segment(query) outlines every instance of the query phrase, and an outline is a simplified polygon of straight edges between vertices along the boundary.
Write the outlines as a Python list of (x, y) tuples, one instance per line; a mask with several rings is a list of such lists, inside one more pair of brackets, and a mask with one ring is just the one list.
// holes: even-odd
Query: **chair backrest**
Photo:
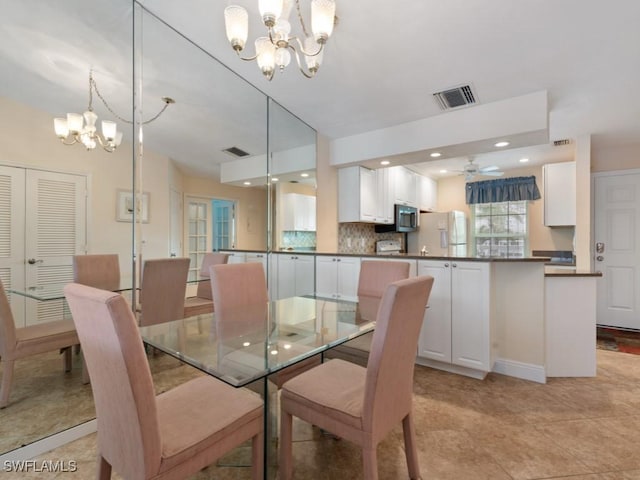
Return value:
[(119, 258), (117, 254), (92, 254), (90, 255), (77, 255), (73, 256), (73, 274), (74, 282), (89, 286), (106, 290), (115, 290), (119, 288), (120, 284), (120, 277)]
[(408, 262), (394, 261), (365, 261), (361, 262), (360, 274), (357, 292), (358, 296), (375, 297), (382, 298), (387, 285), (396, 281), (408, 278), (410, 271), (410, 266)]
[(140, 326), (162, 323), (183, 318), (184, 314), (184, 306), (186, 291), (186, 285), (190, 260), (186, 258), (166, 258), (162, 259), (151, 259), (144, 262), (141, 284), (140, 301), (141, 307)]
[(161, 440), (158, 422), (153, 382), (143, 345), (134, 316), (126, 300), (119, 294), (73, 283), (67, 285), (64, 290), (82, 347), (91, 381), (91, 386), (96, 409), (99, 452), (123, 478), (148, 478), (159, 470), (161, 455)]
[(363, 418), (365, 429), (374, 435), (386, 433), (411, 411), (413, 384), (413, 376), (418, 338), (423, 321), (425, 310), (434, 280), (432, 276), (420, 276), (391, 283), (386, 289), (379, 308), (367, 366)]
[(17, 341), (16, 338), (16, 330), (13, 316), (5, 290), (1, 280), (0, 281), (0, 355), (4, 360), (15, 347)]
[(268, 303), (268, 294), (263, 264), (258, 262), (245, 263), (214, 265), (210, 267), (212, 295), (216, 311), (223, 309), (232, 308), (243, 305)]
[[(209, 270), (210, 266), (220, 264), (227, 264), (230, 254), (217, 252), (210, 252), (204, 255), (199, 276), (200, 274), (201, 279), (198, 283), (197, 290), (197, 297), (213, 300), (210, 282), (210, 272)], [(205, 278), (208, 280), (201, 280)]]

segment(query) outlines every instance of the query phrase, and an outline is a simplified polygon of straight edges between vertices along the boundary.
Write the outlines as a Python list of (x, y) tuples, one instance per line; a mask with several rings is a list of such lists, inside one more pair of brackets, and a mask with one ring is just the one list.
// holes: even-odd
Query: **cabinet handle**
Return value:
[(334, 262), (337, 260), (334, 258), (331, 260)]
[(444, 266), (444, 267), (448, 268), (449, 267), (449, 263), (445, 263)]
[(340, 260), (342, 259), (337, 259), (338, 262), (342, 261)]
[(458, 266), (456, 265), (458, 264), (454, 263), (453, 262), (452, 267), (456, 268)]

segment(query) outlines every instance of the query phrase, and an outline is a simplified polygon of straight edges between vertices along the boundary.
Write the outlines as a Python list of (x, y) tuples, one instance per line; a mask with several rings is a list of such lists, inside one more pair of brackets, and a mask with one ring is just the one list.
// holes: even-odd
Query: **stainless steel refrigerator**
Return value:
[(419, 229), (415, 232), (409, 233), (407, 238), (408, 244), (408, 252), (418, 255), (425, 246), (428, 255), (457, 256), (467, 256), (467, 219), (465, 213), (461, 211), (450, 211), (439, 213), (424, 213), (420, 214), (420, 218)]

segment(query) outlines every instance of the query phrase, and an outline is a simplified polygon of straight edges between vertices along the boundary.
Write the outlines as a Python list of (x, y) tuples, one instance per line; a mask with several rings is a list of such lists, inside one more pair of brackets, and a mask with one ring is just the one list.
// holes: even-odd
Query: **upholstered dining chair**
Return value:
[[(396, 281), (408, 278), (410, 273), (410, 266), (408, 262), (394, 261), (369, 261), (363, 260), (361, 266), (357, 293), (360, 302), (372, 298), (381, 299), (387, 285)], [(340, 358), (363, 366), (367, 365), (373, 334), (370, 332), (333, 348), (325, 353), (325, 358)]]
[[(258, 262), (248, 262), (246, 263), (215, 265), (210, 267), (210, 273), (213, 301), (217, 312), (231, 310), (241, 306), (263, 304), (267, 304), (269, 300), (263, 264)], [(287, 380), (308, 369), (320, 364), (320, 358), (316, 355), (289, 366), (277, 372), (269, 377), (278, 388)]]
[(433, 277), (421, 276), (395, 282), (386, 287), (378, 312), (370, 357), (366, 368), (340, 359), (334, 359), (299, 375), (283, 384), (281, 391), (281, 403), (280, 480), (289, 480), (292, 474), (292, 417), (295, 416), (360, 446), (362, 450), (364, 479), (369, 480), (378, 479), (376, 449), (378, 444), (396, 424), (402, 422), (409, 475), (411, 479), (419, 479), (420, 475), (412, 413), (413, 375), (418, 336), (422, 323), (424, 312), (433, 283)]
[(252, 478), (256, 480), (263, 477), (263, 403), (260, 397), (248, 391), (231, 387), (208, 376), (201, 376), (155, 397), (152, 377), (134, 315), (125, 299), (119, 294), (77, 284), (70, 284), (65, 287), (65, 294), (82, 343), (91, 377), (97, 419), (99, 479), (110, 479), (112, 469), (126, 479), (181, 479), (194, 474), (237, 446), (250, 439), (252, 443)]
[(214, 307), (210, 279), (209, 267), (218, 264), (227, 264), (230, 254), (217, 252), (209, 252), (204, 256), (199, 274), (200, 279), (197, 285), (196, 297), (187, 297), (184, 303), (184, 318), (213, 312)]
[(3, 284), (0, 280), (0, 360), (2, 364), (2, 382), (0, 386), (0, 409), (8, 405), (12, 383), (14, 366), (15, 361), (26, 357), (60, 349), (65, 351), (65, 371), (71, 371), (72, 347), (80, 343), (72, 320), (60, 320), (19, 328), (15, 327), (14, 319)]
[(186, 285), (190, 258), (163, 258), (161, 259), (149, 259), (144, 262), (141, 283), (139, 313), (139, 326), (146, 326), (184, 318), (184, 306), (186, 290)]
[(77, 255), (73, 256), (73, 278), (74, 282), (106, 290), (117, 290), (120, 286), (120, 277), (119, 258), (117, 254), (91, 254), (89, 255)]

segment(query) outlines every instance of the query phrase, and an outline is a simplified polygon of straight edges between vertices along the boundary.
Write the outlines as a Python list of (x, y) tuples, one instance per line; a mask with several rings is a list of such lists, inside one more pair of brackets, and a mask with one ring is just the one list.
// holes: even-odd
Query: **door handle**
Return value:
[(603, 262), (604, 258), (602, 255), (598, 255), (596, 258), (596, 260), (601, 262), (602, 260)]
[(27, 262), (28, 264), (33, 265), (37, 263), (43, 263), (43, 260), (41, 259), (35, 260), (37, 259), (31, 258), (27, 260)]

